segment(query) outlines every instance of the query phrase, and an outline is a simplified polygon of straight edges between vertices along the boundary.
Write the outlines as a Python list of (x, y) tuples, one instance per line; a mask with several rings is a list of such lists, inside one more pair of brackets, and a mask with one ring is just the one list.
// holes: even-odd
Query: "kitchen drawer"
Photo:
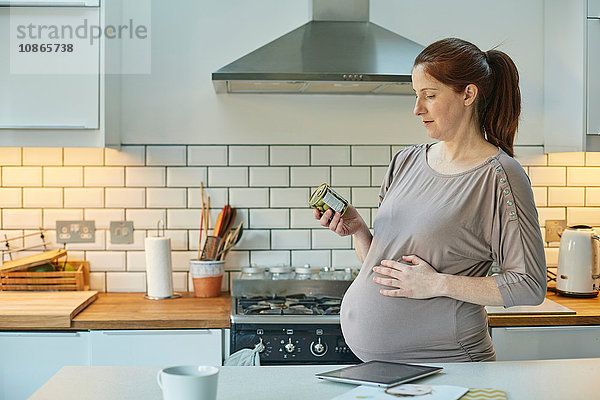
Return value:
[[(0, 136), (3, 129), (99, 129), (100, 91), (100, 40), (80, 39), (75, 36), (77, 29), (85, 24), (100, 26), (100, 8), (94, 7), (0, 7), (0, 37), (4, 38), (0, 43)], [(56, 26), (60, 32), (61, 39), (50, 39), (50, 28), (39, 31), (44, 26)], [(73, 38), (70, 38), (69, 28), (74, 30)], [(40, 32), (43, 39), (37, 39)], [(82, 35), (85, 29), (79, 30)], [(29, 30), (30, 23), (33, 27)]]
[(63, 7), (67, 6), (72, 7), (98, 7), (100, 4), (100, 0), (0, 0), (0, 6), (23, 7)]
[(26, 399), (31, 395), (49, 379), (64, 366), (89, 366), (88, 338), (88, 332), (15, 332), (0, 332), (0, 345), (1, 349), (0, 364), (0, 399)]
[(192, 330), (183, 329), (179, 330), (113, 330), (99, 331), (95, 330), (90, 332), (91, 365), (98, 366), (155, 366), (178, 365), (221, 365), (222, 357), (222, 333), (220, 329), (190, 329)]
[(600, 357), (600, 326), (549, 326), (547, 327), (500, 327), (491, 329), (492, 340), (496, 351), (498, 361), (534, 360)]

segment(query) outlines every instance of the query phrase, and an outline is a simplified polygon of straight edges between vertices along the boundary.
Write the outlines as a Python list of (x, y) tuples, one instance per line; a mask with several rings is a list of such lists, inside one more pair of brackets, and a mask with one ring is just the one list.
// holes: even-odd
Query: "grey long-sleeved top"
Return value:
[(379, 209), (373, 223), (373, 239), (359, 274), (344, 296), (341, 311), (341, 325), (346, 341), (354, 353), (363, 360), (381, 360), (415, 362), (443, 362), (495, 360), (495, 354), (487, 328), (487, 316), (482, 306), (442, 296), (423, 300), (382, 296), (379, 292), (382, 286), (372, 281), (374, 273), (371, 269), (385, 259), (401, 260), (402, 255), (416, 254), (441, 273), (485, 277), (494, 259), (504, 272), (494, 277), (506, 306), (540, 304), (546, 293), (546, 272), (544, 251), (535, 204), (528, 177), (518, 162), (501, 150), (481, 164), (465, 172), (449, 175), (439, 174), (427, 164), (427, 150), (432, 145), (417, 145), (403, 149), (393, 157), (381, 187)]

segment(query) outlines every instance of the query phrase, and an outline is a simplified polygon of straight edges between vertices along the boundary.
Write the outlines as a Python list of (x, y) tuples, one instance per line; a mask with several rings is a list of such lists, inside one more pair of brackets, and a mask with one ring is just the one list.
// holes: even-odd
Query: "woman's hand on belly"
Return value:
[(378, 274), (373, 277), (373, 281), (384, 286), (390, 287), (394, 289), (387, 288), (380, 289), (380, 293), (385, 296), (396, 297), (404, 297), (418, 299), (425, 299), (440, 296), (441, 292), (442, 278), (443, 274), (438, 273), (433, 267), (426, 262), (415, 255), (411, 255), (401, 257), (404, 261), (413, 263), (410, 265), (391, 260), (381, 260), (381, 266), (374, 266), (373, 271)]

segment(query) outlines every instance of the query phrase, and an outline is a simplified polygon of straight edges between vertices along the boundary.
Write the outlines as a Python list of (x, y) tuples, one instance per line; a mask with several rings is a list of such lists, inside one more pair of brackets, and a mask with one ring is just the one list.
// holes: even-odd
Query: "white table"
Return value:
[[(471, 363), (436, 364), (444, 367), (443, 372), (423, 379), (418, 383), (453, 385), (480, 388), (486, 387), (504, 390), (510, 400), (558, 399), (562, 400), (595, 399), (600, 398), (600, 358), (588, 359)], [(314, 377), (315, 373), (330, 370), (332, 366), (292, 366), (288, 367), (221, 367), (219, 378), (218, 400), (281, 400), (326, 400), (352, 389), (353, 385), (323, 381)], [(64, 367), (35, 393), (30, 400), (82, 400), (118, 399), (123, 400), (161, 400), (161, 393), (156, 381), (157, 367)]]

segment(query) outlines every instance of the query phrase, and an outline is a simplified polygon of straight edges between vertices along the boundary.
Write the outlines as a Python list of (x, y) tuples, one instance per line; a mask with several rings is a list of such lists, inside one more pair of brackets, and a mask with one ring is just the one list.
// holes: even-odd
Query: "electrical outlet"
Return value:
[(111, 244), (133, 244), (133, 221), (111, 221), (110, 226)]
[(560, 242), (561, 237), (562, 233), (566, 227), (566, 220), (545, 220), (545, 242)]
[(95, 221), (92, 220), (88, 221), (80, 220), (78, 221), (56, 221), (56, 239), (57, 243), (82, 243), (95, 242)]

